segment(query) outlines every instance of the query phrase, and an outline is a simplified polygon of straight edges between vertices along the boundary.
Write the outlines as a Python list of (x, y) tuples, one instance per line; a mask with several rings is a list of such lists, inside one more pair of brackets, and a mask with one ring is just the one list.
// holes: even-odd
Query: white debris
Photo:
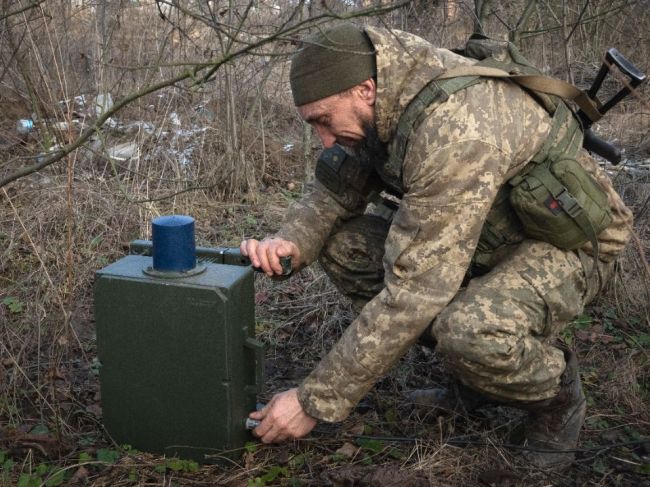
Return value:
[(186, 166), (191, 165), (192, 161), (191, 157), (194, 150), (194, 146), (188, 146), (178, 154), (178, 161), (181, 166)]
[(199, 105), (195, 107), (195, 109), (196, 113), (201, 116), (211, 121), (215, 119), (215, 113), (208, 107), (204, 105)]
[(39, 154), (36, 159), (38, 163), (41, 163), (54, 153), (59, 151), (61, 149), (61, 145), (59, 144), (54, 144), (53, 146), (49, 148), (47, 152)]
[(32, 119), (19, 119), (16, 123), (16, 130), (19, 134), (23, 135), (27, 134), (32, 131), (34, 127), (34, 123)]
[(112, 97), (110, 93), (100, 93), (95, 98), (95, 113), (97, 117), (99, 117), (106, 112), (112, 108), (114, 103)]
[(138, 145), (134, 142), (128, 142), (126, 143), (118, 144), (107, 149), (106, 153), (108, 157), (116, 161), (124, 162), (132, 158), (139, 158), (139, 149)]
[(170, 119), (172, 124), (176, 126), (180, 126), (182, 125), (181, 122), (179, 115), (175, 112), (171, 112), (169, 116)]
[(152, 135), (155, 131), (155, 127), (150, 123), (142, 121), (135, 121), (129, 123), (123, 124), (118, 127), (118, 130), (122, 131), (127, 134), (132, 134), (136, 133), (143, 132), (148, 135)]
[(194, 136), (205, 132), (209, 129), (206, 127), (203, 127), (199, 128), (194, 128), (186, 130), (181, 130), (181, 129), (173, 131), (174, 137), (175, 138), (179, 138), (177, 137), (184, 138), (192, 137)]

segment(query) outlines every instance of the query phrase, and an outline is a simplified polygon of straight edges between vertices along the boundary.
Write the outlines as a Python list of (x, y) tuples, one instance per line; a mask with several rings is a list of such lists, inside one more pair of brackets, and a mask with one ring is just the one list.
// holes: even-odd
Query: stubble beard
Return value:
[(357, 157), (362, 167), (375, 168), (383, 166), (388, 159), (388, 153), (387, 144), (381, 141), (374, 121), (363, 121), (364, 138), (354, 149), (355, 156)]

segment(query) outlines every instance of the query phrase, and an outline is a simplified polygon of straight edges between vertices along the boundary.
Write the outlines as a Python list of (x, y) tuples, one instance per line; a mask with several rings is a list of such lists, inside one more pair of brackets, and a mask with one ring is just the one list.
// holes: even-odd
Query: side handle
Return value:
[(255, 362), (255, 384), (250, 384), (245, 386), (246, 392), (250, 394), (259, 394), (262, 390), (265, 378), (265, 365), (264, 367), (265, 349), (264, 344), (255, 338), (248, 337), (244, 344), (245, 348), (252, 351)]

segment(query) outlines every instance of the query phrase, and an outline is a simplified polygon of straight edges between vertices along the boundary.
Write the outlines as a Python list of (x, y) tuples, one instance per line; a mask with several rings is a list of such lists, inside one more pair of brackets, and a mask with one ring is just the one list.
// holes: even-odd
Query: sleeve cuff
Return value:
[(352, 408), (354, 405), (343, 406), (334, 400), (325, 400), (320, 398), (310, 388), (309, 377), (298, 387), (298, 399), (303, 409), (307, 414), (320, 421), (329, 422), (338, 422), (342, 421), (348, 417)]

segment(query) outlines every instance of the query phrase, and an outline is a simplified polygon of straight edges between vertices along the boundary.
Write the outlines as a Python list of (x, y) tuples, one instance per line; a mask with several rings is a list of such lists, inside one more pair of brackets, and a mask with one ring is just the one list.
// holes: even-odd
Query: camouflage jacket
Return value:
[[(406, 192), (395, 215), (385, 245), (385, 288), (368, 303), (329, 353), (299, 387), (299, 399), (307, 414), (324, 421), (339, 421), (347, 417), (352, 409), (374, 384), (396, 363), (458, 291), (475, 249), (483, 223), (499, 188), (521, 169), (539, 149), (550, 129), (550, 119), (546, 111), (521, 89), (508, 81), (487, 80), (454, 94), (444, 103), (435, 103), (427, 108), (427, 117), (411, 137), (402, 168), (402, 185)], [(409, 102), (428, 81), (446, 69), (475, 61), (436, 47), (416, 36), (403, 32), (366, 28), (377, 52), (377, 92), (375, 119), (380, 139), (389, 143), (401, 114)], [(290, 209), (286, 222), (277, 235), (297, 243), (306, 264), (314, 261), (337, 221), (350, 217), (352, 212), (338, 204), (317, 182), (314, 188)], [(608, 193), (614, 217), (613, 224), (599, 235), (600, 258), (605, 261), (615, 259), (628, 241), (631, 214), (594, 160), (585, 153), (580, 156), (581, 162), (601, 183)]]

